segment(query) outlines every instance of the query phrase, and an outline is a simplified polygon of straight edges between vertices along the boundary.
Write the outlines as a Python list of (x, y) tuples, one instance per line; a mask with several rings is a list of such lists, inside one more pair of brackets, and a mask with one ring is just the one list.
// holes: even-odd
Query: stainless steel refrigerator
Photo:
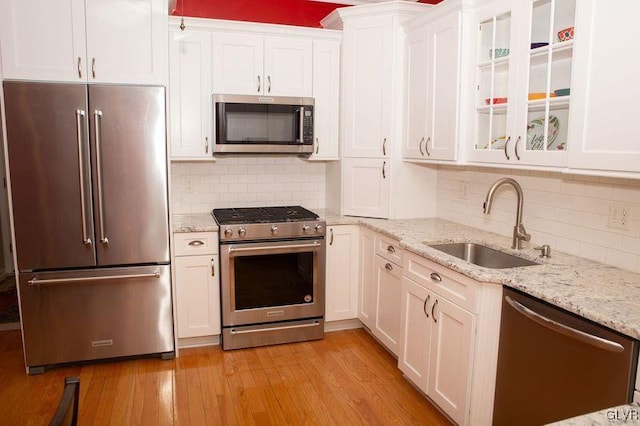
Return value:
[(169, 246), (165, 108), (165, 93), (163, 87), (62, 84), (4, 81), (9, 171), (10, 175), (25, 356), (28, 372), (34, 374), (53, 364), (155, 353), (172, 358), (174, 350)]

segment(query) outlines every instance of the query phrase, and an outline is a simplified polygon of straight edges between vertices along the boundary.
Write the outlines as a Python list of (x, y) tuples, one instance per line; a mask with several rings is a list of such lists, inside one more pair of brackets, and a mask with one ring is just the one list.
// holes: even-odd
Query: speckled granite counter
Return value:
[[(345, 217), (321, 210), (316, 212), (330, 225), (360, 224), (398, 240), (401, 247), (427, 258), (478, 281), (502, 284), (519, 290), (618, 331), (633, 338), (640, 339), (640, 275), (613, 267), (552, 250), (552, 257), (544, 260), (538, 257), (539, 253), (530, 247), (519, 251), (510, 249), (511, 238), (435, 218), (423, 219), (391, 220)], [(475, 242), (540, 263), (541, 265), (498, 270), (485, 268), (471, 264), (430, 247), (426, 245), (451, 242)]]
[(197, 213), (195, 214), (176, 214), (172, 216), (172, 232), (176, 233), (197, 232), (216, 232), (220, 229), (210, 213)]
[(640, 404), (633, 403), (606, 409), (580, 416), (575, 417), (550, 424), (553, 426), (581, 426), (588, 425), (592, 426), (607, 425), (634, 424), (640, 424)]

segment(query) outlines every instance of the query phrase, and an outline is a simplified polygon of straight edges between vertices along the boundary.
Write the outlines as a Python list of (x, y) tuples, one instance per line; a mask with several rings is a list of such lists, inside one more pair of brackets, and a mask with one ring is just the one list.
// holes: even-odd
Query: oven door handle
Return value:
[(232, 246), (228, 248), (228, 252), (234, 252), (239, 253), (244, 252), (267, 251), (287, 249), (298, 249), (313, 248), (317, 248), (321, 246), (321, 242), (314, 242), (312, 243), (299, 244), (277, 245), (262, 246), (252, 247), (238, 247)]

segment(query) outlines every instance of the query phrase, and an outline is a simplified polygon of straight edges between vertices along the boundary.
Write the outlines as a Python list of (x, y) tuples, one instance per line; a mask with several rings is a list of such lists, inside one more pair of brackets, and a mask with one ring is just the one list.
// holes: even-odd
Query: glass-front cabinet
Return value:
[(475, 92), (473, 142), (467, 158), (471, 161), (502, 163), (532, 166), (566, 166), (568, 143), (567, 135), (571, 89), (574, 25), (576, 0), (525, 0), (521, 1), (495, 1), (477, 12), (477, 27), (478, 32), (475, 63), (476, 83)]

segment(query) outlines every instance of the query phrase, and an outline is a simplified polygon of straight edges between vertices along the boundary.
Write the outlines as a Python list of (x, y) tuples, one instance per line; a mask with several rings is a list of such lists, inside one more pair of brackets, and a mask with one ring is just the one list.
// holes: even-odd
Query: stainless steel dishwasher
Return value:
[(632, 398), (638, 354), (638, 342), (630, 338), (527, 295), (505, 288), (503, 298), (496, 388), (493, 421), (493, 425), (539, 425), (630, 402)]

